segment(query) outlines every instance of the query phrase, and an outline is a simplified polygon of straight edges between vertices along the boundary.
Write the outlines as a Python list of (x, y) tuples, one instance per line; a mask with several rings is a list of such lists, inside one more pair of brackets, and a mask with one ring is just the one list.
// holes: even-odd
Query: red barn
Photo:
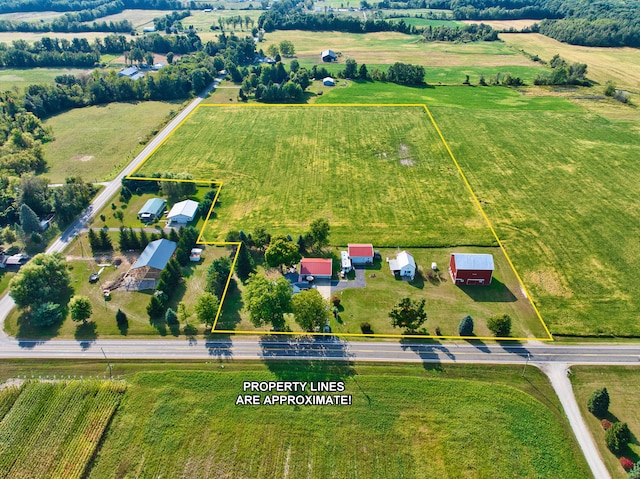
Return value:
[(494, 267), (493, 255), (489, 254), (480, 254), (452, 253), (450, 256), (449, 271), (455, 284), (460, 285), (487, 285), (491, 284)]
[(303, 258), (300, 263), (300, 281), (304, 281), (306, 277), (311, 276), (317, 279), (318, 278), (330, 279), (332, 276), (332, 259), (316, 258)]

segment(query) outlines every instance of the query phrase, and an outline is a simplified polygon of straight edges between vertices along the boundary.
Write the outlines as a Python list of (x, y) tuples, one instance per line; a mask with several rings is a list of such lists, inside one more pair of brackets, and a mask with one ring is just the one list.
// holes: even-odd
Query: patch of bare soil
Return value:
[(414, 161), (408, 146), (400, 142), (399, 148), (399, 152), (400, 164), (404, 166), (414, 166)]
[(74, 160), (82, 162), (86, 162), (90, 161), (94, 159), (94, 156), (90, 155), (76, 155), (74, 158)]

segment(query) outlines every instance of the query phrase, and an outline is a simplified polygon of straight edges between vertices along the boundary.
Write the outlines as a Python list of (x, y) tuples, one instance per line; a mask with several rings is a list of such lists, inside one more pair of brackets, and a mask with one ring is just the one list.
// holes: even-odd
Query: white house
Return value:
[(412, 255), (406, 251), (401, 251), (396, 257), (396, 259), (388, 260), (390, 268), (393, 275), (397, 274), (403, 278), (407, 278), (411, 281), (414, 279), (416, 270), (416, 264), (414, 259)]
[(198, 202), (191, 200), (187, 200), (174, 204), (167, 216), (169, 223), (186, 224), (193, 220), (195, 218), (199, 204)]
[(348, 255), (354, 265), (373, 264), (374, 255), (373, 244), (348, 244)]
[(329, 77), (325, 77), (323, 80), (323, 85), (326, 86), (335, 86), (335, 81), (333, 78)]

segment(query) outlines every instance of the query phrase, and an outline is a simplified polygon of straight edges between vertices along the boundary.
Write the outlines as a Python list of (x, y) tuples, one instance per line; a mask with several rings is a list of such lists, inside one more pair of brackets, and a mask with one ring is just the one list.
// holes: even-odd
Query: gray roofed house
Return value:
[(135, 66), (131, 66), (118, 72), (117, 76), (120, 77), (131, 77), (134, 75), (139, 73), (139, 69)]
[(126, 275), (124, 283), (127, 289), (139, 290), (155, 288), (161, 272), (166, 266), (176, 249), (178, 243), (165, 239), (161, 239), (150, 242)]
[(139, 219), (146, 222), (155, 221), (163, 213), (165, 208), (166, 200), (159, 198), (153, 198), (149, 199), (139, 211), (137, 215)]
[(196, 215), (198, 209), (199, 203), (195, 201), (191, 200), (186, 200), (174, 204), (167, 216), (168, 219), (173, 223), (186, 224), (194, 219)]
[(390, 269), (393, 274), (398, 274), (402, 277), (408, 278), (412, 281), (415, 277), (416, 265), (415, 261), (412, 255), (406, 251), (402, 251), (396, 255), (396, 259), (388, 260), (389, 265)]

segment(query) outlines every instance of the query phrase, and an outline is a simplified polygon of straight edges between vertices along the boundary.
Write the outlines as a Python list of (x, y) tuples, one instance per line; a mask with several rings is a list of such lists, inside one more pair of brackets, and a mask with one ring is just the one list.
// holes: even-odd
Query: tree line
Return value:
[[(4, 0), (0, 6), (0, 13), (29, 12), (51, 11), (62, 12), (90, 10), (100, 8), (101, 6), (113, 3), (113, 0)], [(122, 4), (122, 10), (127, 9), (143, 9), (166, 10), (178, 9), (182, 7), (183, 2), (174, 0), (118, 0), (118, 3)]]
[(443, 0), (430, 3), (431, 8), (439, 8), (452, 9), (454, 19), (465, 20), (537, 19), (542, 20), (532, 31), (537, 31), (552, 38), (568, 43), (589, 46), (619, 47), (618, 46), (640, 47), (640, 10), (637, 0), (627, 1), (604, 0), (597, 2), (590, 2), (574, 0)]

